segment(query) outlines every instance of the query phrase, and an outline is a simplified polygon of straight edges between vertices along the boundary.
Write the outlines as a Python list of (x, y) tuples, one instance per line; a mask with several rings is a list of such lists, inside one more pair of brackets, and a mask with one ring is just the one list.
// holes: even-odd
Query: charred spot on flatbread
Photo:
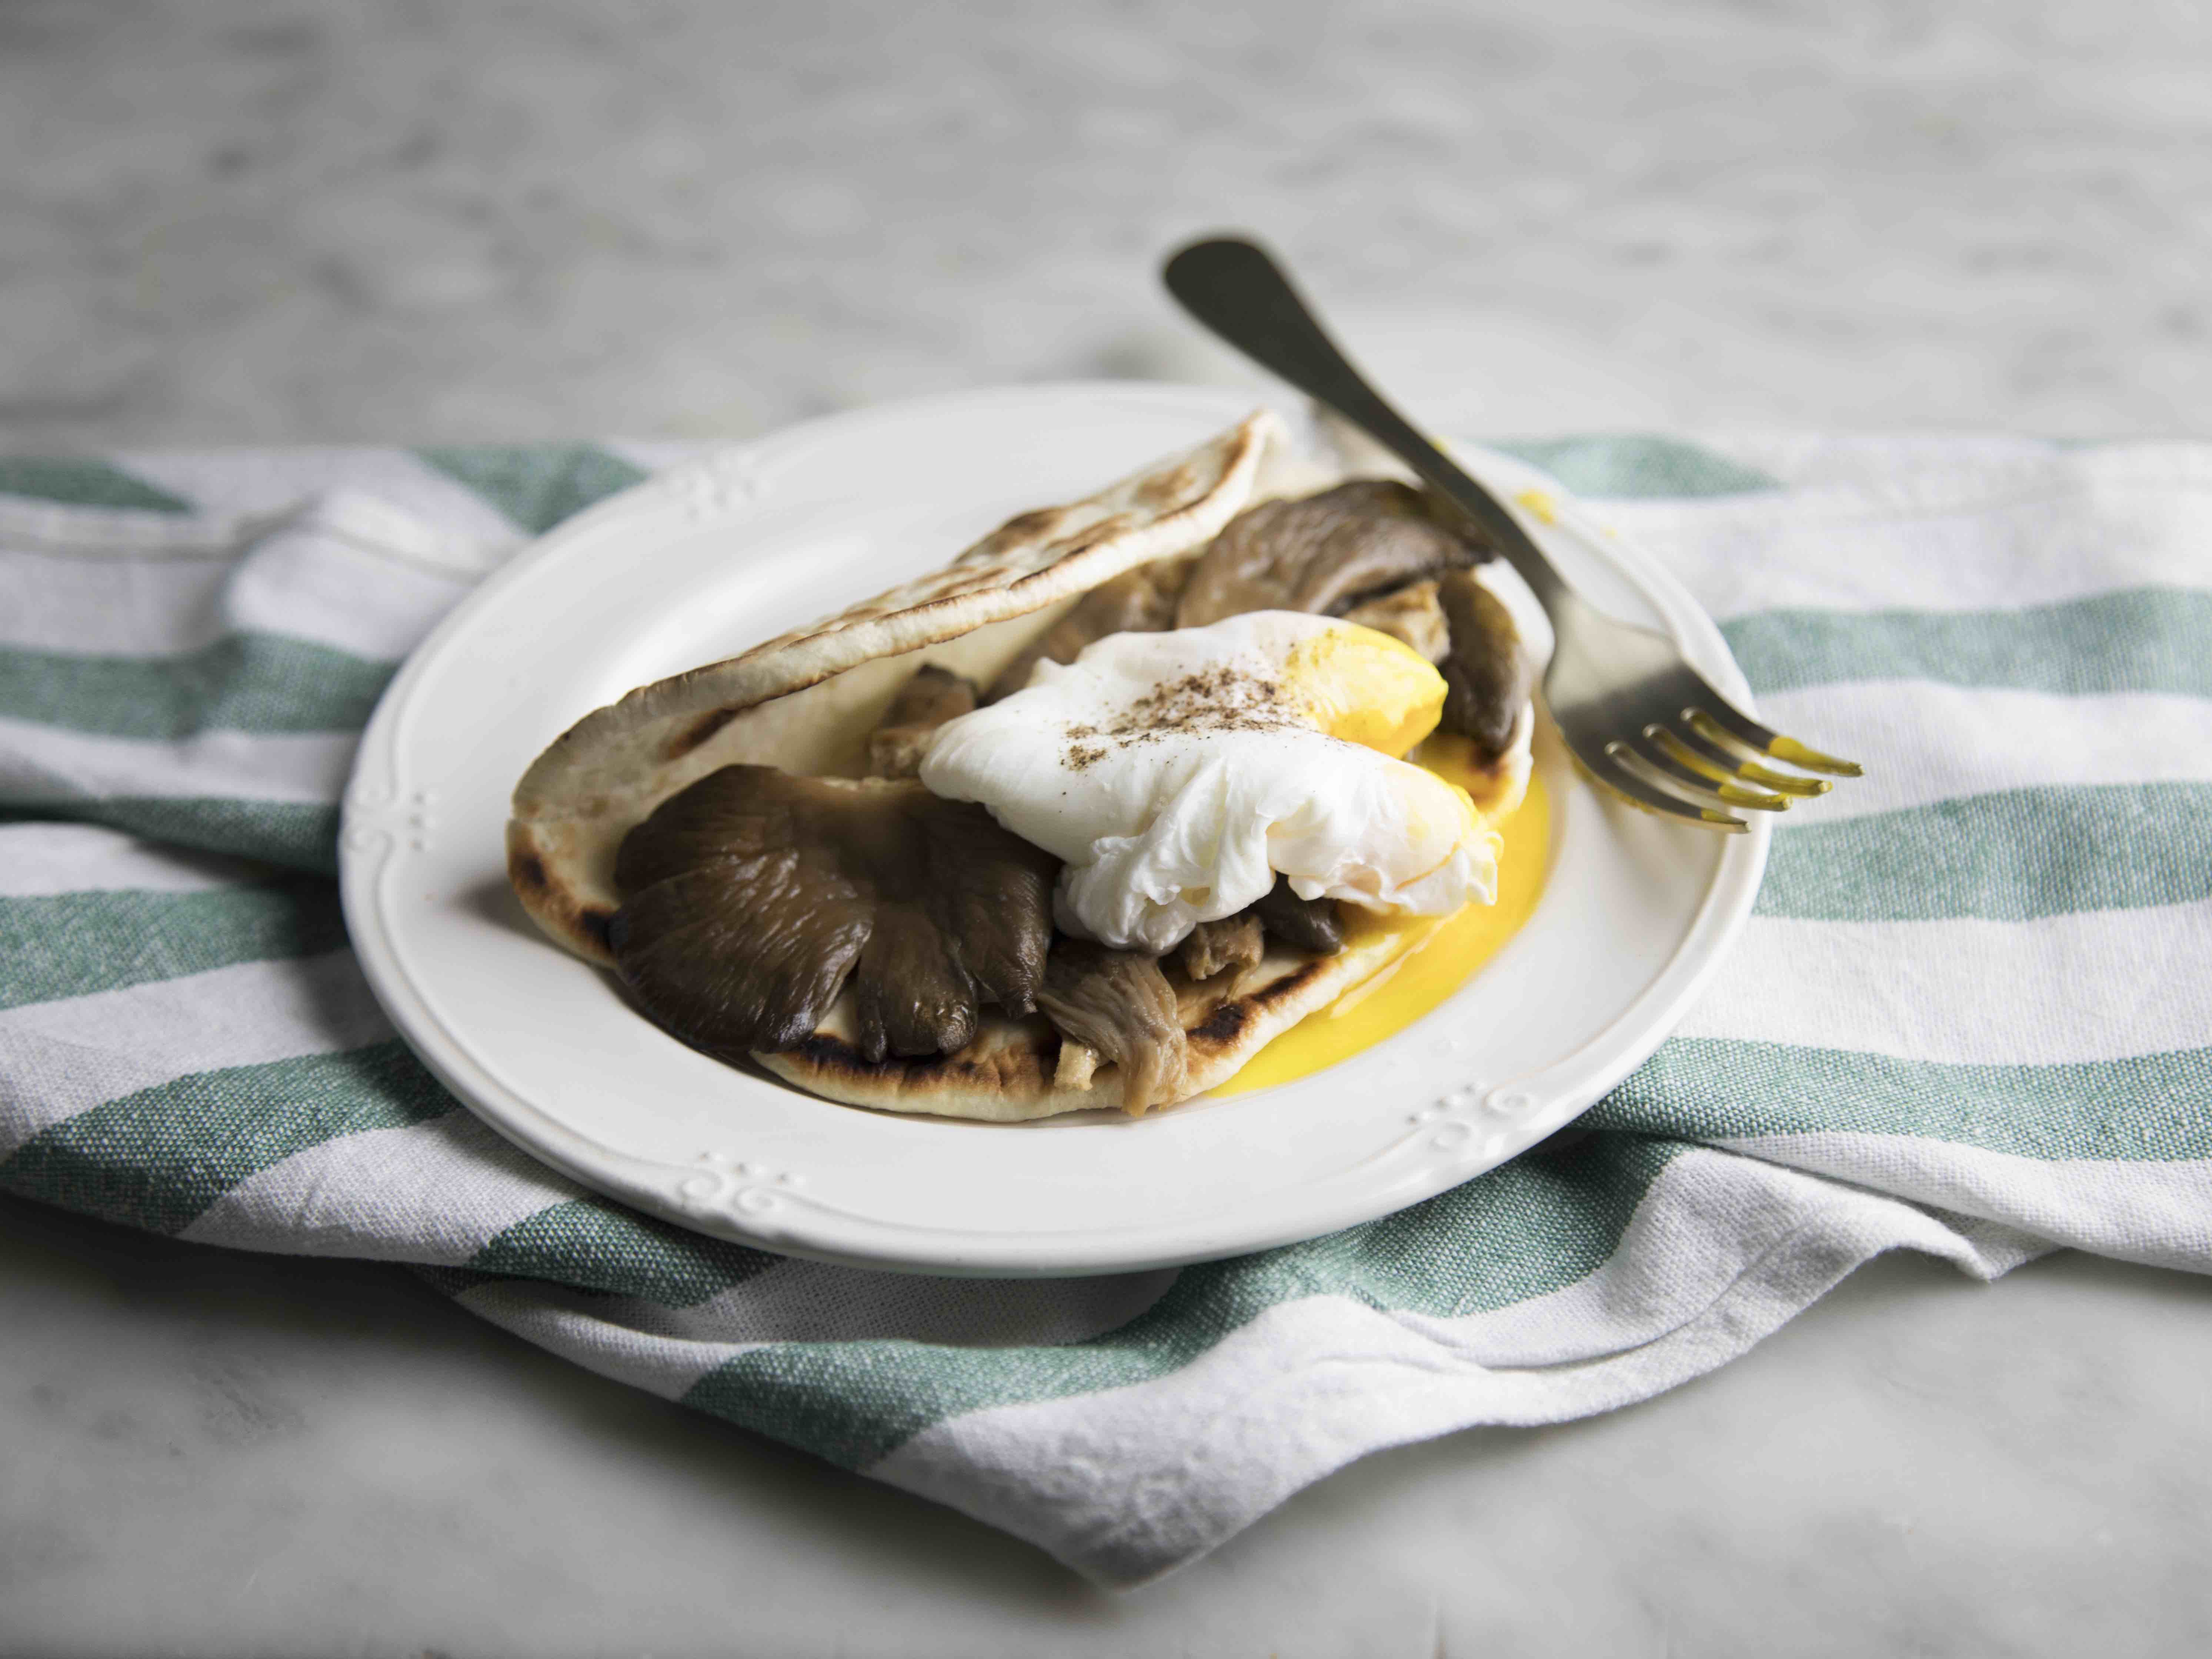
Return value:
[(550, 932), (556, 929), (562, 941), (591, 960), (610, 963), (612, 959), (606, 940), (615, 907), (584, 897), (574, 887), (558, 879), (548, 865), (546, 848), (534, 826), (510, 823), (507, 834), (508, 868), (511, 886), (528, 913)]
[(1326, 963), (1310, 957), (1257, 990), (1216, 1002), (1199, 1024), (1186, 1031), (1187, 1043), (1194, 1064), (1250, 1045), (1246, 1039), (1265, 1025), (1280, 1025), (1270, 1018), (1290, 1007), (1304, 1012), (1303, 994), (1325, 977)]
[(684, 726), (671, 738), (664, 750), (664, 759), (670, 761), (680, 760), (713, 739), (741, 711), (732, 708), (715, 708), (708, 711)]

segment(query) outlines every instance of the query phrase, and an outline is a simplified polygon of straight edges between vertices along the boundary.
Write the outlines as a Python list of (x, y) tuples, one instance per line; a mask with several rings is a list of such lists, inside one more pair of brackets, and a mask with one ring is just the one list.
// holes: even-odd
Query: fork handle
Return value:
[(1480, 526), (1549, 612), (1568, 591), (1564, 580), (1508, 509), (1401, 416), (1366, 380), (1323, 329), (1270, 254), (1244, 238), (1218, 237), (1194, 241), (1171, 256), (1162, 270), (1164, 286), (1193, 317), (1229, 343), (1364, 432), (1395, 454)]

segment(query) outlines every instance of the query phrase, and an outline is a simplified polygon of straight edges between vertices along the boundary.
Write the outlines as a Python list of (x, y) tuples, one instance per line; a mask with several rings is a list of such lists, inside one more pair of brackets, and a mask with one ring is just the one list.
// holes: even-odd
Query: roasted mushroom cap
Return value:
[(1351, 482), (1302, 500), (1276, 500), (1249, 509), (1225, 526), (1199, 559), (1176, 603), (1176, 626), (1200, 626), (1243, 612), (1272, 609), (1334, 614), (1368, 597), (1475, 562), (1483, 551), (1458, 521), (1443, 517), (1421, 492), (1395, 480)]
[(1063, 1036), (1121, 1066), (1123, 1109), (1133, 1115), (1182, 1099), (1188, 1091), (1188, 1048), (1176, 995), (1155, 957), (1138, 952), (1112, 950), (1094, 943), (1063, 938), (1053, 945), (1037, 1000)]
[(1449, 630), (1450, 650), (1438, 667), (1448, 686), (1441, 727), (1472, 739), (1483, 763), (1493, 762), (1503, 753), (1535, 682), (1536, 666), (1522, 647), (1510, 612), (1500, 599), (1465, 569), (1446, 573), (1439, 583), (1439, 599)]
[(871, 775), (886, 778), (906, 778), (915, 776), (939, 726), (977, 707), (977, 689), (973, 683), (939, 665), (926, 664), (917, 669), (897, 694), (868, 740)]
[(759, 765), (734, 765), (717, 770), (664, 803), (623, 841), (615, 874), (625, 900), (608, 930), (619, 974), (649, 1015), (683, 1040), (723, 1059), (795, 1048), (808, 1040), (849, 978), (860, 1048), (871, 1060), (957, 1050), (973, 1036), (983, 1001), (1020, 1013), (1034, 1009), (1051, 938), (1050, 896), (1057, 860), (998, 826), (980, 806), (939, 799), (915, 782), (804, 778)]
[(993, 702), (1025, 687), (1038, 662), (1069, 663), (1089, 644), (1115, 633), (1161, 631), (1176, 625), (1176, 600), (1192, 565), (1189, 558), (1177, 558), (1138, 566), (1089, 592), (1051, 629), (1020, 653), (994, 680), (983, 700)]

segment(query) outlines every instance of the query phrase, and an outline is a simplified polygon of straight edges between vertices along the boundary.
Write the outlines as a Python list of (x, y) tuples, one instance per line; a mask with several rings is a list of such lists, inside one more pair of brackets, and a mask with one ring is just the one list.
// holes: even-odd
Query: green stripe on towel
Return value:
[(2092, 1159), (2161, 1162), (2212, 1158), (2212, 1050), (2191, 1050), (2105, 1061), (2051, 1065), (1948, 1064), (1735, 1039), (1674, 1038), (1582, 1121), (1588, 1127), (1714, 1140), (1772, 1134), (1844, 1133), (1914, 1136), (2042, 1160)]
[(1644, 434), (1501, 442), (1490, 446), (1544, 469), (1576, 495), (1618, 499), (1674, 499), (1711, 497), (1780, 489), (1781, 483), (1757, 469), (1680, 440)]
[(671, 1307), (693, 1305), (781, 1263), (781, 1257), (685, 1231), (600, 1199), (580, 1199), (548, 1206), (491, 1238), (465, 1265), (469, 1271), (490, 1275), (532, 1278), (647, 1298)]
[(178, 1234), (229, 1189), (257, 1172), (335, 1137), (428, 1121), (459, 1106), (396, 1039), (344, 1053), (312, 1055), (195, 1073), (115, 1099), (43, 1129), (0, 1164), (0, 1188), (102, 1218), (167, 1234)]
[(1918, 679), (1962, 686), (2015, 689), (2065, 695), (2160, 693), (2212, 697), (2212, 592), (2168, 587), (2143, 587), (2017, 611), (1846, 612), (1786, 609), (1738, 617), (1723, 626), (1731, 650), (1754, 689), (1764, 695), (1850, 681)]
[(248, 961), (296, 958), (339, 949), (347, 941), (336, 890), (325, 878), (301, 877), (220, 890), (187, 893), (100, 891), (0, 899), (0, 1008), (96, 994), (140, 983), (178, 978)]
[(34, 805), (0, 804), (0, 823), (36, 821), (99, 823), (155, 841), (258, 860), (328, 876), (336, 876), (339, 810), (335, 805), (226, 798), (110, 796), (44, 803)]
[(94, 459), (0, 458), (0, 495), (14, 495), (65, 505), (152, 511), (173, 514), (191, 512), (191, 504), (106, 462)]
[(625, 460), (592, 445), (507, 447), (483, 446), (428, 447), (415, 452), (425, 463), (476, 492), (526, 532), (538, 534), (606, 496), (641, 481), (648, 475)]
[(1587, 1140), (1561, 1155), (1523, 1158), (1403, 1212), (1331, 1236), (1244, 1258), (1185, 1268), (1163, 1297), (1132, 1322), (1103, 1336), (1066, 1346), (967, 1349), (898, 1340), (778, 1344), (734, 1356), (693, 1385), (685, 1401), (852, 1468), (868, 1467), (931, 1425), (976, 1410), (1131, 1386), (1175, 1372), (1273, 1306), (1315, 1295), (1347, 1297), (1378, 1308), (1445, 1316), (1498, 1308), (1565, 1287), (1608, 1261), (1650, 1183), (1684, 1146), (1622, 1135)]
[(363, 726), (395, 667), (310, 641), (276, 635), (253, 633), (234, 635), (193, 652), (167, 656), (94, 655), (26, 649), (0, 649), (0, 715), (82, 732), (136, 739), (172, 739), (212, 729), (265, 734), (356, 731)]
[(2212, 783), (2052, 787), (1998, 792), (1826, 823), (1808, 823), (1778, 832), (1755, 909), (1761, 915), (1821, 921), (1915, 921), (1972, 917), (2017, 921), (2050, 915), (2191, 902), (2212, 897)]

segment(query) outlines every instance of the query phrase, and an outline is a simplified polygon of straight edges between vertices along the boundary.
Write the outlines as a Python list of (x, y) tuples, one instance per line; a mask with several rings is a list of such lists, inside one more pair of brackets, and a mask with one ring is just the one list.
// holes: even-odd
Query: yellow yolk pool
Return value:
[[(1338, 1000), (1273, 1040), (1231, 1079), (1210, 1091), (1218, 1097), (1267, 1087), (1306, 1077), (1397, 1033), (1441, 1004), (1505, 945), (1535, 908), (1545, 880), (1548, 836), (1548, 803), (1539, 776), (1531, 775), (1522, 803), (1493, 826), (1502, 837), (1496, 902), (1491, 905), (1469, 904), (1447, 917), (1385, 917), (1345, 906), (1346, 951), (1374, 951), (1383, 965)], [(1486, 779), (1453, 752), (1454, 741), (1439, 738), (1414, 759), (1447, 781), (1471, 792), (1480, 807)]]

